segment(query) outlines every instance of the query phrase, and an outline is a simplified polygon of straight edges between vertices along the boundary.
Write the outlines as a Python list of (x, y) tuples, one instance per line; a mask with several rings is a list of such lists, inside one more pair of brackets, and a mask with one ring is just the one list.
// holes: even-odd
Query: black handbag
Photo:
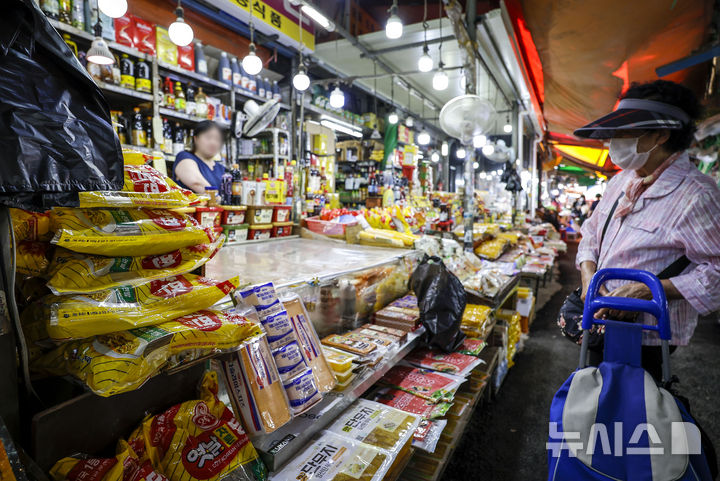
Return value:
[[(557, 323), (562, 333), (565, 337), (579, 345), (582, 343), (583, 331), (581, 327), (584, 307), (584, 303), (581, 298), (581, 287), (577, 287), (565, 300), (561, 308), (558, 316)], [(657, 277), (662, 280), (677, 276), (690, 264), (690, 260), (683, 255), (658, 274)], [(588, 346), (590, 350), (597, 351), (603, 349), (604, 329), (604, 325), (593, 325), (589, 331)], [(603, 227), (601, 238), (600, 249), (601, 247), (610, 221), (623, 194), (621, 194), (613, 205)]]

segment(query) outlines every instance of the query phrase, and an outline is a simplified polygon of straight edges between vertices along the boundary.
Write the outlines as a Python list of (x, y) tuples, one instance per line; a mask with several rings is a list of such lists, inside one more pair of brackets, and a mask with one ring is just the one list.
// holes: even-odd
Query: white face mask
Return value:
[(651, 153), (658, 145), (656, 145), (648, 151), (643, 153), (638, 153), (637, 148), (640, 137), (634, 138), (611, 138), (609, 148), (609, 154), (613, 163), (625, 170), (637, 170), (645, 165)]

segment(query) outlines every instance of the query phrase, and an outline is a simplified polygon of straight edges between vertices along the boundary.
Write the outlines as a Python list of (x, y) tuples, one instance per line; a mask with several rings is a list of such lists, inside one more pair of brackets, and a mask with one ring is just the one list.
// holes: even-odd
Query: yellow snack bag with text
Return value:
[(64, 249), (57, 249), (50, 266), (50, 277), (48, 287), (55, 295), (68, 294), (87, 294), (122, 286), (135, 286), (155, 280), (186, 273), (199, 268), (215, 255), (225, 242), (225, 235), (220, 235), (214, 242), (186, 247), (162, 254), (132, 257), (109, 257), (80, 254)]
[(61, 459), (50, 469), (50, 474), (55, 481), (163, 481), (167, 479), (155, 471), (149, 460), (141, 460), (124, 439), (118, 442), (116, 457), (109, 458), (78, 457), (74, 456)]
[(46, 242), (30, 241), (17, 242), (16, 255), (16, 269), (18, 273), (30, 276), (36, 276), (41, 277), (46, 275), (50, 264), (49, 257), (51, 253), (52, 245)]
[(239, 283), (238, 276), (222, 282), (195, 275), (187, 274), (152, 281), (138, 287), (126, 286), (111, 289), (88, 295), (49, 296), (44, 300), (48, 322), (47, 331), (50, 337), (55, 340), (78, 339), (123, 330), (154, 325), (212, 306), (237, 287)]
[(145, 327), (101, 335), (90, 338), (63, 343), (34, 362), (31, 367), (35, 372), (60, 376), (69, 374), (86, 384), (94, 393), (105, 397), (137, 389), (149, 379), (165, 368), (198, 358), (215, 350), (234, 348), (247, 338), (261, 334), (262, 330), (259, 325), (234, 310), (222, 311), (206, 309), (155, 326)]
[(24, 240), (35, 241), (48, 241), (52, 236), (50, 229), (50, 217), (48, 213), (41, 213), (31, 212), (16, 208), (9, 208), (10, 213), (15, 242), (18, 243)]
[(136, 209), (88, 209), (54, 208), (51, 215), (55, 233), (52, 243), (76, 252), (114, 257), (163, 254), (181, 248), (213, 241), (215, 237), (209, 229), (205, 229), (192, 217), (172, 211), (157, 209), (148, 210)]

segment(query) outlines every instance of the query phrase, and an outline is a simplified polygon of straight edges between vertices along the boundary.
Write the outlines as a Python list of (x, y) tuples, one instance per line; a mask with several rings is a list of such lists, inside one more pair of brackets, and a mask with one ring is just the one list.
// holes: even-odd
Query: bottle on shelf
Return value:
[(177, 155), (185, 149), (185, 133), (179, 122), (176, 122), (173, 132), (172, 154)]
[(77, 58), (78, 56), (78, 48), (77, 43), (72, 40), (69, 34), (65, 33), (64, 35), (63, 33), (63, 39), (73, 52), (73, 53)]
[(85, 17), (84, 4), (83, 0), (72, 0), (72, 7), (71, 18), (72, 26), (81, 30), (85, 30)]
[(175, 108), (175, 99), (174, 86), (171, 77), (166, 77), (163, 84), (163, 99), (162, 103), (166, 108), (173, 109)]
[(185, 112), (186, 106), (186, 98), (182, 88), (181, 84), (178, 80), (175, 84), (175, 110), (179, 112)]
[(115, 85), (121, 85), (122, 79), (120, 62), (119, 58), (115, 53), (115, 62), (111, 65), (112, 77), (112, 83)]
[(263, 78), (259, 76), (257, 76), (257, 95), (264, 98), (266, 94), (265, 82)]
[(248, 85), (248, 91), (254, 94), (257, 94), (257, 77), (253, 75), (249, 75), (248, 78), (249, 78)]
[(230, 87), (232, 87), (232, 72), (227, 52), (222, 52), (219, 62), (218, 71), (218, 80), (224, 83)]
[(196, 73), (201, 74), (207, 76), (208, 72), (207, 60), (206, 60), (201, 41), (195, 41), (195, 46), (194, 50), (195, 54), (195, 69)]
[(58, 0), (42, 0), (40, 4), (42, 10), (47, 17), (55, 20), (59, 20), (60, 8), (59, 10), (60, 5)]
[(145, 123), (146, 137), (147, 147), (151, 149), (155, 147), (154, 143), (153, 128), (152, 116), (146, 116)]
[(231, 170), (226, 170), (223, 174), (221, 178), (220, 195), (221, 201), (221, 205), (232, 205), (232, 194), (233, 176)]
[(272, 100), (273, 96), (273, 94), (272, 85), (267, 77), (264, 78), (265, 90), (265, 98), (268, 100)]
[(248, 73), (246, 72), (242, 66), (242, 65), (241, 61), (239, 64), (241, 75), (241, 89), (245, 91), (249, 91), (250, 85), (250, 77)]
[(134, 69), (134, 65), (132, 61), (127, 54), (122, 54), (120, 65), (121, 71), (121, 81), (120, 86), (131, 89), (135, 89), (136, 84), (135, 79)]
[(208, 110), (207, 95), (203, 91), (202, 87), (198, 87), (198, 91), (195, 95), (196, 111), (196, 116), (205, 120), (208, 116)]
[(232, 83), (234, 88), (241, 88), (242, 82), (242, 76), (238, 62), (237, 57), (232, 57), (230, 60), (230, 64), (232, 75)]
[(134, 113), (132, 119), (131, 131), (132, 137), (132, 144), (136, 146), (145, 147), (147, 146), (147, 137), (142, 114), (140, 112), (140, 108), (136, 106), (133, 110)]
[(146, 61), (141, 58), (136, 61), (134, 66), (135, 72), (135, 89), (142, 92), (151, 93), (152, 91), (151, 71), (150, 67)]
[(185, 150), (191, 151), (193, 146), (192, 147), (192, 142), (194, 135), (194, 129), (183, 129), (183, 135), (184, 135), (183, 139), (185, 147)]
[(60, 21), (69, 25), (72, 25), (72, 0), (59, 0), (59, 19)]
[(172, 127), (170, 123), (167, 118), (163, 118), (163, 140), (162, 151), (167, 154), (173, 154), (173, 136)]
[(282, 101), (282, 97), (281, 95), (279, 86), (278, 81), (273, 81), (272, 91), (273, 95), (272, 98), (278, 100), (278, 101)]
[(197, 106), (195, 98), (196, 98), (195, 89), (194, 85), (190, 81), (186, 88), (186, 106), (185, 111), (188, 115), (195, 116), (197, 115)]
[(242, 205), (243, 197), (242, 198), (243, 179), (241, 173), (239, 169), (238, 164), (233, 164), (231, 172), (232, 176), (231, 193), (231, 205)]

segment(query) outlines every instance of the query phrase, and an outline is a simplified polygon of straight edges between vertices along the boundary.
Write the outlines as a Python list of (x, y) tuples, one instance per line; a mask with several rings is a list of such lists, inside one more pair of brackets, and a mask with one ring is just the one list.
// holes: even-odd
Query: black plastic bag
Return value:
[(464, 288), (460, 280), (450, 272), (439, 257), (425, 255), (423, 259), (410, 277), (410, 287), (417, 297), (420, 311), (420, 319), (426, 330), (425, 341), (430, 347), (438, 348), (446, 352), (451, 352), (457, 350), (464, 339), (466, 335), (459, 329), (466, 304), (466, 296)]
[(77, 192), (96, 190), (120, 190), (123, 185), (123, 164), (120, 143), (112, 127), (108, 106), (101, 92), (67, 45), (32, 0), (8, 0), (0, 17), (0, 204), (41, 210), (49, 205), (77, 204)]

